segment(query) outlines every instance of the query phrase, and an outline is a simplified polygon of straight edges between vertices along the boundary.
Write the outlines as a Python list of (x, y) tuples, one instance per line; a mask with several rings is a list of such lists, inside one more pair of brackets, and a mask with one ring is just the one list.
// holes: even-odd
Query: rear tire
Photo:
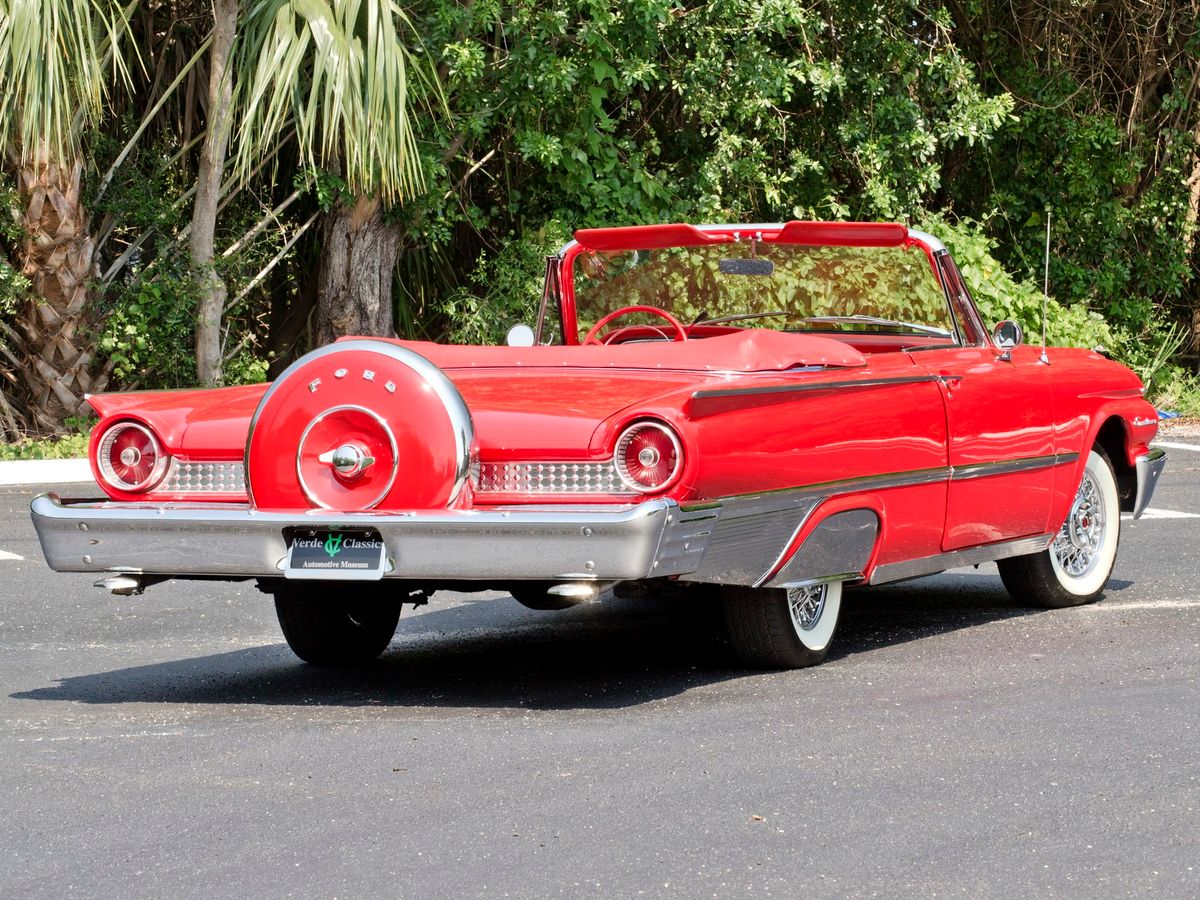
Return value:
[(824, 660), (835, 633), (840, 612), (842, 583), (835, 582), (801, 588), (781, 589), (730, 586), (723, 589), (721, 595), (727, 631), (735, 653), (743, 663), (758, 668), (792, 669), (812, 666)]
[(1042, 608), (1066, 608), (1090, 603), (1101, 597), (1114, 565), (1119, 544), (1120, 516), (1118, 487), (1111, 465), (1101, 452), (1094, 450), (1089, 453), (1083, 476), (1070, 510), (1052, 545), (1043, 552), (998, 561), (997, 565), (1003, 582), (1011, 595), (1020, 602)]
[(283, 582), (273, 590), (278, 620), (288, 645), (299, 658), (310, 664), (325, 666), (346, 666), (363, 665), (377, 658), (388, 646), (396, 630), (402, 603), (394, 590), (381, 584), (350, 584), (334, 582)]

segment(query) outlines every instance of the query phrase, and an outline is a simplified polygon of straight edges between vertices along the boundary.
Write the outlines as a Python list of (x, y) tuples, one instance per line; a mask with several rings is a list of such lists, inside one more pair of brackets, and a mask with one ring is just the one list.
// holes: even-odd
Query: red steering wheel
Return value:
[(606, 342), (597, 338), (598, 333), (612, 321), (622, 316), (634, 313), (646, 313), (655, 315), (666, 320), (672, 327), (675, 332), (674, 340), (687, 341), (687, 331), (680, 321), (664, 310), (656, 307), (645, 305), (634, 305), (620, 308), (602, 317), (587, 333), (582, 344), (602, 344)]

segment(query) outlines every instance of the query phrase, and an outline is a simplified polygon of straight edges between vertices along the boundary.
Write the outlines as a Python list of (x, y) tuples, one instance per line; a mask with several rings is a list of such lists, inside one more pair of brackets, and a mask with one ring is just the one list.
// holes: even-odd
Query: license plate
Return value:
[(386, 547), (378, 532), (330, 529), (326, 530), (297, 530), (292, 533), (283, 574), (290, 579), (370, 580), (382, 579), (385, 569)]

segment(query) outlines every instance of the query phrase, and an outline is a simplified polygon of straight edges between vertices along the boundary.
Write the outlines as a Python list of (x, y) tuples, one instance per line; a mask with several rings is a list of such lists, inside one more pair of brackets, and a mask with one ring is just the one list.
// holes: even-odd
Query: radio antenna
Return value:
[(1049, 276), (1051, 221), (1051, 212), (1048, 206), (1046, 212), (1046, 231), (1044, 265), (1043, 313), (1042, 318), (1042, 350), (1039, 362), (1049, 365), (1049, 358), (1047, 352), (1047, 340), (1046, 335), (1048, 311), (1048, 298)]

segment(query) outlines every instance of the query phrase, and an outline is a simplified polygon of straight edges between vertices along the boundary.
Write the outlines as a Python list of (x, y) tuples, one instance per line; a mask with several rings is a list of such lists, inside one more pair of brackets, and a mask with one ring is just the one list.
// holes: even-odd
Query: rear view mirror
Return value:
[(1002, 350), (1010, 350), (1021, 344), (1023, 340), (1023, 333), (1019, 324), (1011, 320), (1004, 320), (996, 324), (993, 331), (993, 339), (996, 346)]
[(998, 358), (1002, 361), (1008, 361), (1012, 359), (1012, 350), (1023, 342), (1023, 333), (1019, 324), (1012, 320), (1003, 320), (995, 325), (993, 332), (993, 341), (995, 345), (1002, 352)]
[(719, 270), (722, 274), (741, 275), (753, 275), (768, 276), (774, 273), (774, 264), (771, 259), (763, 259), (733, 258), (729, 259), (720, 259), (719, 264)]
[(535, 341), (535, 336), (533, 330), (528, 325), (522, 324), (516, 324), (508, 332), (506, 338), (506, 345), (516, 347), (530, 347), (534, 345)]

